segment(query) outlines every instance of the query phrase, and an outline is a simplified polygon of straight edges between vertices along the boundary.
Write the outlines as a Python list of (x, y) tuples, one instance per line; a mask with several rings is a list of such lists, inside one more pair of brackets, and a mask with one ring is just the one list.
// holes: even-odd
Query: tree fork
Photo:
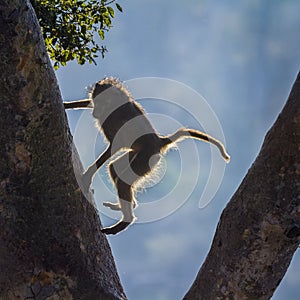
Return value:
[(300, 242), (300, 205), (299, 194), (300, 171), (299, 167), (300, 101), (300, 73), (299, 73), (286, 104), (275, 123), (266, 136), (261, 151), (238, 189), (224, 210), (216, 230), (211, 249), (194, 282), (184, 299), (257, 299), (270, 299), (283, 277)]
[[(69, 131), (60, 93), (55, 75), (48, 57), (37, 20), (29, 1), (19, 0), (3, 0), (0, 4), (0, 91), (1, 99), (0, 122), (0, 279), (0, 299), (46, 298), (51, 297), (58, 299), (126, 299), (125, 295), (118, 276), (110, 248), (105, 236), (100, 232), (101, 224), (96, 211), (91, 202), (87, 201), (83, 194), (79, 191), (72, 165), (72, 138)], [(75, 160), (80, 164), (78, 156), (74, 151)]]

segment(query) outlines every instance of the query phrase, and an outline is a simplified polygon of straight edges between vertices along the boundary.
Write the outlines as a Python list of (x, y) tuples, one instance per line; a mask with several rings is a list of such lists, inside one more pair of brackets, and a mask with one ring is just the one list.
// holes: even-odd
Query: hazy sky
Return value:
[[(159, 208), (169, 210), (165, 217), (155, 221), (135, 224), (123, 233), (109, 238), (121, 279), (130, 300), (157, 299), (166, 300), (181, 299), (192, 283), (209, 249), (218, 220), (222, 211), (256, 157), (265, 135), (283, 106), (299, 69), (300, 55), (300, 1), (253, 0), (239, 1), (140, 1), (119, 1), (123, 8), (123, 13), (117, 13), (111, 30), (104, 41), (109, 51), (104, 60), (98, 60), (98, 66), (88, 65), (82, 66), (72, 63), (56, 72), (64, 99), (69, 100), (86, 97), (86, 87), (105, 76), (114, 76), (126, 81), (133, 94), (140, 96), (140, 101), (161, 133), (169, 133), (181, 126), (204, 128), (221, 139), (223, 134), (232, 160), (226, 167), (223, 181), (214, 198), (205, 208), (199, 210), (199, 200), (208, 181), (212, 157), (214, 162), (219, 160), (206, 143), (185, 141), (178, 145), (178, 151), (169, 151), (156, 178), (143, 193), (139, 193), (137, 197), (141, 204), (140, 220), (145, 220), (142, 211), (149, 204), (152, 210), (158, 200), (174, 197), (174, 203), (160, 201)], [(69, 112), (70, 123), (83, 163), (87, 166), (105, 147), (103, 139), (93, 128), (93, 121), (89, 115), (82, 115), (78, 112)], [(273, 299), (297, 299), (300, 291), (300, 255), (298, 250), (290, 268)], [(102, 201), (115, 201), (116, 195), (104, 168), (93, 184), (97, 204), (102, 208)], [(106, 226), (116, 221), (101, 214), (101, 220)], [(145, 77), (164, 78), (156, 81), (137, 79)], [(214, 117), (213, 112), (217, 117), (221, 130), (212, 121)], [(217, 161), (215, 170), (221, 170), (224, 166)], [(173, 80), (171, 86), (165, 85), (165, 78)], [(172, 204), (181, 206), (177, 209), (169, 209)], [(218, 179), (213, 176), (212, 181), (216, 187)], [(139, 83), (146, 84), (140, 92)]]

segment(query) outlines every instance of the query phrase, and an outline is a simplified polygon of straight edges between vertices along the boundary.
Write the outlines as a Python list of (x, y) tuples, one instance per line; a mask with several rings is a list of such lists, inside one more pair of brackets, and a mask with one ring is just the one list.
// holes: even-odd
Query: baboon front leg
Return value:
[(89, 166), (82, 176), (83, 186), (87, 192), (92, 182), (94, 176), (97, 171), (111, 156), (112, 155), (111, 150), (111, 146), (109, 146), (99, 157), (93, 164)]
[(92, 100), (90, 99), (82, 99), (84, 100), (80, 100), (69, 102), (64, 102), (64, 108), (67, 109), (79, 109), (92, 108)]

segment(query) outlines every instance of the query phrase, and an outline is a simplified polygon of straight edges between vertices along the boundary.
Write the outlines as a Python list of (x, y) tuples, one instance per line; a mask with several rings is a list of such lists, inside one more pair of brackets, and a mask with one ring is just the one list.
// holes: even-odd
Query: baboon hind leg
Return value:
[(119, 204), (107, 203), (103, 204), (113, 209), (120, 209), (123, 215), (120, 221), (111, 227), (103, 228), (102, 231), (107, 234), (115, 234), (121, 231), (127, 227), (135, 220), (133, 209), (136, 205), (134, 194), (134, 185), (142, 178), (151, 171), (151, 170), (158, 162), (160, 158), (159, 154), (153, 154), (148, 151), (141, 151), (139, 152), (131, 151), (118, 158), (109, 165), (109, 172), (118, 192)]
[(115, 234), (123, 230), (131, 224), (135, 219), (133, 209), (136, 205), (132, 186), (139, 176), (133, 173), (131, 169), (130, 164), (136, 157), (135, 152), (129, 152), (118, 158), (116, 160), (109, 164), (109, 170), (110, 176), (114, 183), (118, 192), (118, 203), (105, 202), (104, 206), (108, 207), (114, 210), (121, 210), (122, 214), (121, 220), (115, 224), (109, 227), (103, 228), (101, 231), (106, 234)]
[[(119, 203), (117, 204), (112, 204), (114, 208), (115, 207), (122, 211), (122, 217), (120, 221), (113, 225), (109, 227), (103, 228), (101, 231), (106, 234), (116, 234), (123, 230), (131, 224), (135, 219), (135, 217), (133, 211), (133, 194), (132, 187), (126, 183), (120, 180), (116, 181), (116, 186), (118, 191)], [(110, 205), (106, 204), (107, 207), (108, 205), (111, 209), (112, 207)]]

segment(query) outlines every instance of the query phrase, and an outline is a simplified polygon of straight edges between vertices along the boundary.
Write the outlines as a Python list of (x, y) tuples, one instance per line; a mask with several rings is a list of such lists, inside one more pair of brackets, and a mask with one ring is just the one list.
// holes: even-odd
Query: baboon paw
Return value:
[(90, 174), (84, 173), (81, 178), (82, 182), (83, 188), (86, 192), (88, 192), (91, 185), (92, 179), (89, 175)]
[(101, 232), (107, 235), (111, 234), (114, 235), (122, 231), (127, 227), (131, 224), (130, 223), (122, 221), (110, 227), (106, 227), (101, 229)]
[(113, 210), (117, 210), (117, 211), (121, 210), (119, 203), (103, 202), (103, 205), (106, 207), (108, 207)]

